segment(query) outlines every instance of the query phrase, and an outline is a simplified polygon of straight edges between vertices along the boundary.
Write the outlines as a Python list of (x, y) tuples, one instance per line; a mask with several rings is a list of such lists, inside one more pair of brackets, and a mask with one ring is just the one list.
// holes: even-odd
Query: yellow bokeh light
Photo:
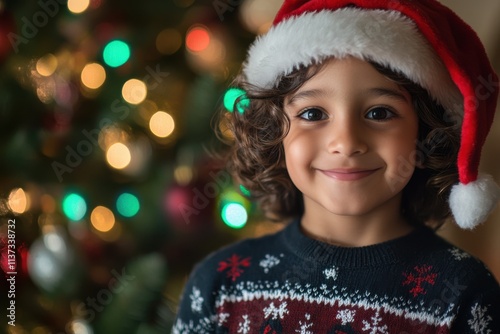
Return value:
[(28, 198), (26, 194), (22, 188), (16, 188), (11, 191), (8, 198), (8, 205), (11, 211), (15, 213), (21, 214), (25, 212), (27, 210), (28, 206)]
[(49, 53), (38, 60), (36, 64), (36, 71), (41, 75), (46, 77), (50, 76), (54, 73), (57, 68), (58, 64), (58, 60), (57, 59), (54, 55)]
[(180, 49), (182, 45), (182, 36), (177, 30), (168, 28), (163, 30), (157, 35), (156, 40), (156, 47), (159, 52), (166, 55), (170, 55), (174, 53)]
[(115, 223), (115, 219), (114, 215), (111, 210), (103, 206), (96, 206), (92, 212), (90, 218), (92, 226), (97, 230), (101, 232), (106, 232), (112, 229)]
[(151, 118), (149, 124), (150, 131), (156, 136), (162, 138), (169, 137), (167, 136), (171, 135), (175, 128), (175, 123), (173, 117), (167, 113), (163, 111), (157, 111)]
[(93, 89), (97, 89), (102, 86), (102, 85), (106, 79), (106, 74), (105, 70), (103, 66), (97, 63), (92, 63), (85, 65), (81, 73), (81, 80), (83, 84), (88, 88)]
[(147, 89), (146, 85), (143, 81), (136, 79), (130, 79), (123, 85), (122, 90), (122, 95), (125, 101), (131, 104), (138, 104), (144, 101), (147, 95)]
[(90, 2), (90, 0), (68, 0), (67, 4), (69, 11), (70, 11), (75, 14), (79, 14), (84, 12), (84, 11), (88, 9)]
[(47, 104), (53, 101), (54, 93), (54, 88), (52, 84), (48, 82), (48, 84), (38, 87), (37, 86), (36, 92), (37, 96), (42, 103)]
[(190, 166), (182, 165), (183, 166), (178, 166), (174, 171), (174, 177), (177, 183), (181, 185), (186, 185), (190, 183), (188, 182), (191, 182), (193, 178), (193, 171), (191, 167)]
[(126, 167), (130, 164), (131, 160), (131, 155), (130, 151), (128, 147), (122, 143), (115, 143), (110, 146), (107, 151), (106, 157), (108, 164), (112, 167), (116, 169), (122, 169)]

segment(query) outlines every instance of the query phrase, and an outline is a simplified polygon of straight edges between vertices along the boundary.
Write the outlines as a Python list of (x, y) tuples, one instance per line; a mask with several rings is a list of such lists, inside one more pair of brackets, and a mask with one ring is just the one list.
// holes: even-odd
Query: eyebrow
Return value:
[(310, 89), (312, 90), (307, 90), (301, 91), (295, 94), (288, 100), (287, 105), (292, 105), (299, 100), (304, 99), (321, 97), (327, 95), (327, 94), (324, 90), (320, 89)]
[(404, 102), (409, 103), (412, 101), (409, 101), (406, 95), (399, 91), (397, 91), (392, 89), (384, 88), (370, 88), (367, 93), (372, 96), (377, 97), (386, 97), (401, 101)]
[[(407, 97), (402, 93), (396, 90), (391, 89), (387, 88), (377, 87), (375, 88), (371, 88), (366, 91), (366, 94), (371, 97), (386, 97), (408, 103), (410, 103)], [(312, 89), (308, 90), (301, 91), (292, 96), (287, 103), (287, 105), (291, 105), (295, 104), (298, 100), (310, 98), (316, 98), (325, 96), (328, 93), (322, 89)]]

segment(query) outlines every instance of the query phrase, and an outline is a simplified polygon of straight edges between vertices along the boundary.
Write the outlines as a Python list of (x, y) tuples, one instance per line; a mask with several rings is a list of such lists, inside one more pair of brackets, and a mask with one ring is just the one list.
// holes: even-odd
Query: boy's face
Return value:
[(303, 194), (306, 215), (314, 214), (320, 219), (337, 216), (360, 216), (381, 213), (387, 217), (387, 210), (399, 211), (402, 190), (411, 178), (415, 167), (416, 145), (418, 130), (418, 118), (413, 106), (409, 93), (374, 69), (369, 63), (355, 58), (329, 60), (318, 74), (305, 83), (298, 91), (285, 99), (285, 110), (291, 121), (290, 130), (283, 142), (288, 173), (296, 186)]

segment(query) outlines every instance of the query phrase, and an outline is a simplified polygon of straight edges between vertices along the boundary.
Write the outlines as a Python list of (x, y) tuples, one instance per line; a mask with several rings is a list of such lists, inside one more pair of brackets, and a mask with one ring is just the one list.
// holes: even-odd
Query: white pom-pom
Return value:
[(450, 207), (456, 222), (462, 229), (472, 229), (486, 220), (488, 216), (495, 208), (500, 198), (500, 189), (493, 179), (490, 175), (481, 175), (476, 181), (465, 184), (458, 184), (452, 187), (449, 199)]

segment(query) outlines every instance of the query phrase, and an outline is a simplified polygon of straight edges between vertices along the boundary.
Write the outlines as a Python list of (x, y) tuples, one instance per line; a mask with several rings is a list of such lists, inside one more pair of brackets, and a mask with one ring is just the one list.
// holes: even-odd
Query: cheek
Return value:
[(318, 143), (317, 142), (314, 135), (306, 131), (297, 131), (292, 128), (288, 134), (283, 141), (285, 156), (287, 163), (301, 164), (311, 158)]
[(316, 146), (312, 138), (304, 133), (296, 132), (291, 130), (283, 142), (284, 147), (286, 167), (293, 182), (296, 184), (305, 178), (308, 170), (310, 169), (311, 163), (314, 157)]
[(408, 128), (407, 131), (401, 132), (395, 136), (388, 139), (385, 144), (383, 150), (387, 162), (390, 175), (401, 182), (405, 182), (411, 178), (418, 160), (417, 155), (418, 153), (416, 148), (417, 134), (417, 130), (412, 128)]

